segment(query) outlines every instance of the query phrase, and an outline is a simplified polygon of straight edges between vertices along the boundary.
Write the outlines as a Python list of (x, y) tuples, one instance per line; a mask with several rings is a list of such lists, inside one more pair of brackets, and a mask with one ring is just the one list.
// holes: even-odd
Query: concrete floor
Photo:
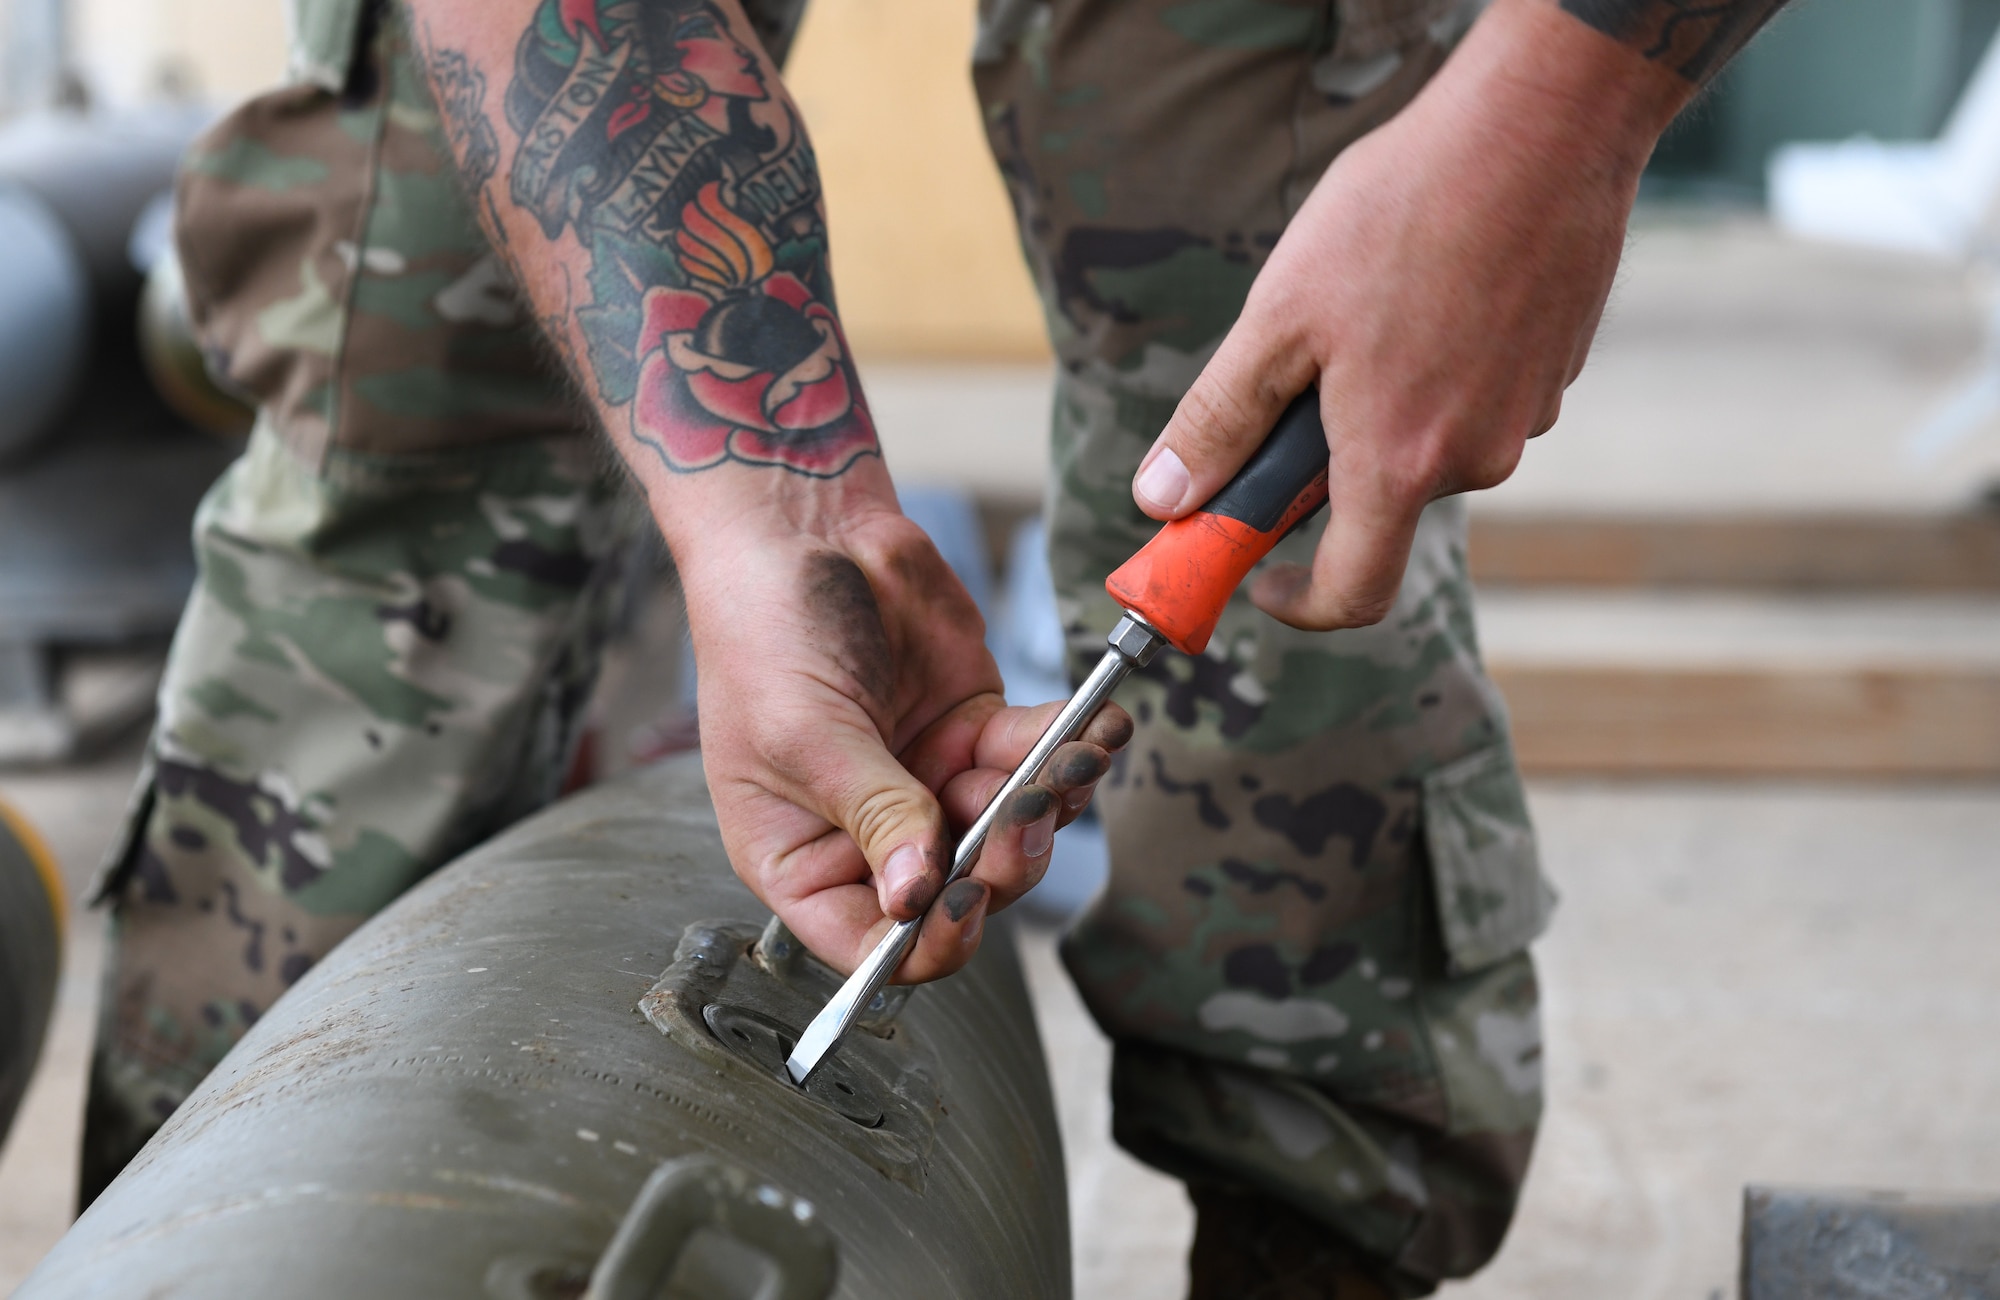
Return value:
[[(1550, 873), (1564, 895), (1556, 926), (1536, 950), (1545, 981), (1549, 1112), (1518, 1222), (1497, 1262), (1476, 1280), (1444, 1289), (1450, 1300), (1715, 1300), (1733, 1295), (1742, 1187), (1748, 1182), (2000, 1193), (2000, 953), (1991, 918), (2000, 914), (2000, 800), (1990, 788), (1536, 784), (1530, 793)], [(1165, 1300), (1185, 1294), (1181, 1262), (1192, 1219), (1178, 1188), (1107, 1145), (1102, 1084), (1109, 1058), (1053, 964), (1051, 935), (1028, 938), (1045, 1033), (1057, 1061), (1078, 1244), (1078, 1296)]]
[[(1521, 1217), (1498, 1262), (1451, 1300), (1718, 1300), (1731, 1294), (1741, 1185), (1751, 1180), (2000, 1192), (2000, 952), (1991, 918), (2000, 914), (2000, 793), (1989, 787), (1539, 784), (1531, 791), (1550, 870), (1565, 904), (1540, 952), (1547, 988), (1549, 1118)], [(2000, 469), (2000, 437), (1991, 429), (1928, 466), (1910, 463), (1898, 439), (1959, 377), (1978, 345), (1978, 305), (1961, 275), (1941, 268), (1787, 245), (1753, 223), (1648, 217), (1642, 224), (1603, 338), (1557, 429), (1533, 445), (1517, 479), (1479, 502), (1477, 509), (1942, 507), (1969, 502)], [(1025, 936), (1057, 1084), (1070, 1163), (1080, 1297), (1177, 1297), (1189, 1218), (1180, 1190), (1121, 1155), (1107, 1141), (1106, 1050), (1055, 967), (1048, 933)], [(868, 368), (892, 468), (905, 478), (1029, 494), (1039, 489), (1048, 374), (1044, 368)], [(71, 1167), (98, 954), (95, 917), (79, 918), (58, 1020), (42, 1072), (0, 1161), (0, 1290), (10, 1289), (63, 1227), (71, 1197)], [(42, 774), (0, 773), (0, 792), (43, 828), (79, 890), (119, 815), (137, 758), (132, 745), (82, 767)], [(1904, 620), (1899, 642), (1934, 655), (1937, 637), (1987, 659), (1990, 612), (1950, 610)], [(1702, 624), (1717, 645), (1813, 640), (1818, 626), (1725, 611)], [(1583, 639), (1673, 611), (1558, 609)], [(1555, 615), (1518, 602), (1495, 618), (1546, 643)], [(1848, 610), (1866, 637), (1882, 636), (1883, 620)]]

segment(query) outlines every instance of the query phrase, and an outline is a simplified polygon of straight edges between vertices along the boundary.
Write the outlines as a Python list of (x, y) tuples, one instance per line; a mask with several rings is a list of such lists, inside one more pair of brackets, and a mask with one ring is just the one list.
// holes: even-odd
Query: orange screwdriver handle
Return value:
[(1250, 571), (1291, 530), (1327, 503), (1329, 451), (1319, 412), (1317, 388), (1309, 388), (1287, 407), (1260, 448), (1229, 482), (1194, 513), (1167, 524), (1107, 580), (1107, 591), (1127, 609), (1143, 618), (1174, 647), (1192, 656), (1204, 650), (1232, 594)]

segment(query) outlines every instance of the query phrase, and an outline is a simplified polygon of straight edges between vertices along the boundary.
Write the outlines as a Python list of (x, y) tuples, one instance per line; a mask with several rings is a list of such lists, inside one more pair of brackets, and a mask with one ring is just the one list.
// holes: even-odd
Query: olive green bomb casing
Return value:
[(790, 1041), (839, 982), (783, 932), (729, 870), (697, 760), (689, 758), (562, 802), (442, 870), (341, 944), (262, 1018), (17, 1291), (19, 1299), (215, 1296), (656, 1300), (1069, 1297), (1070, 1259), (1062, 1160), (1044, 1061), (1017, 959), (1003, 927), (964, 972), (905, 999), (894, 989), (805, 1091), (781, 1076)]
[(39, 1057), (53, 1006), (60, 968), (64, 898), (54, 859), (33, 829), (19, 813), (0, 800), (0, 1144), (5, 1139)]

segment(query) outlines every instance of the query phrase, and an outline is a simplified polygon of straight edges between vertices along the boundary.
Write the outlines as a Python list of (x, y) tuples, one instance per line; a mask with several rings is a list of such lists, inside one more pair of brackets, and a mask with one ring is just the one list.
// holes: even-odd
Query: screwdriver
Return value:
[[(1283, 537), (1318, 511), (1328, 501), (1328, 453), (1316, 388), (1309, 388), (1287, 407), (1260, 448), (1229, 482), (1195, 512), (1165, 525), (1143, 548), (1109, 577), (1105, 586), (1125, 611), (1109, 635), (1106, 653), (957, 844), (947, 886), (972, 870), (1000, 809), (1014, 792), (1034, 780), (1057, 748), (1077, 737), (1130, 671), (1147, 666), (1164, 644), (1192, 656), (1204, 651), (1235, 588)], [(806, 1028), (784, 1065), (791, 1080), (800, 1087), (837, 1047), (876, 998), (914, 942), (923, 918), (895, 924)]]

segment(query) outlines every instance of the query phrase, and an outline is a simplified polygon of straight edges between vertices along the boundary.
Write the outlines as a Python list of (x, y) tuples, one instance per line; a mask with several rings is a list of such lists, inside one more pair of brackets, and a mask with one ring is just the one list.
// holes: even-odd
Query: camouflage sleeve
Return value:
[(880, 453), (833, 305), (819, 177), (803, 124), (737, 0), (408, 0), (423, 59), (462, 173), (486, 231), (525, 288), (550, 335), (643, 482), (734, 465), (829, 479)]
[(1786, 0), (1560, 0), (1561, 7), (1573, 16), (1640, 52), (1645, 57), (1697, 85), (1707, 82), (1784, 4)]

